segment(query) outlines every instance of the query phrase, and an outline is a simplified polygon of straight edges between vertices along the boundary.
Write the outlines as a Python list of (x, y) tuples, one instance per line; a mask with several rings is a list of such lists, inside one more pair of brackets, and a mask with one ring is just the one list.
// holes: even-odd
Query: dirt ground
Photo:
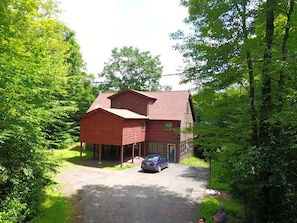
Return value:
[[(197, 222), (198, 218), (198, 214), (197, 209), (204, 196), (206, 189), (208, 174), (208, 169), (188, 166), (172, 163), (169, 168), (164, 169), (159, 173), (146, 173), (142, 172), (140, 166), (142, 158), (134, 158), (135, 167), (119, 171), (97, 168), (100, 166), (97, 161), (81, 161), (80, 165), (64, 169), (59, 176), (59, 183), (63, 192), (72, 201), (74, 212), (71, 222), (88, 223), (147, 223), (184, 223)], [(105, 163), (100, 165), (109, 165)]]

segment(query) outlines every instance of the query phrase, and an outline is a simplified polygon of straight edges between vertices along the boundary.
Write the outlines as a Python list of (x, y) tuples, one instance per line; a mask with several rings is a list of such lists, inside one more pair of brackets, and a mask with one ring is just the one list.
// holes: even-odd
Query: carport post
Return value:
[(99, 159), (98, 163), (101, 164), (102, 162), (102, 144), (100, 144), (99, 147)]
[(121, 168), (123, 165), (123, 160), (124, 152), (124, 148), (122, 144), (121, 147)]
[(138, 143), (139, 153), (138, 155), (140, 159), (141, 156), (141, 147), (142, 143)]
[(135, 143), (133, 143), (132, 148), (132, 163), (134, 163), (134, 155)]
[(80, 160), (82, 160), (82, 142), (80, 142)]
[(95, 159), (95, 154), (96, 144), (93, 144), (93, 159)]

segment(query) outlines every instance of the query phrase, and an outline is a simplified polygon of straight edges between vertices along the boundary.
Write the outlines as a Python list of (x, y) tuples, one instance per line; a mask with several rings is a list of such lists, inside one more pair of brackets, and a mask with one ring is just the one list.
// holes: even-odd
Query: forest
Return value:
[[(184, 22), (191, 27), (191, 32), (185, 33), (181, 29), (170, 35), (176, 42), (175, 49), (182, 53), (185, 63), (182, 82), (194, 82), (198, 90), (192, 94), (198, 120), (192, 131), (199, 136), (195, 144), (204, 152), (204, 156), (223, 163), (223, 178), (230, 186), (230, 194), (244, 206), (244, 222), (262, 223), (275, 222), (296, 222), (297, 158), (297, 87), (296, 82), (297, 58), (297, 17), (295, 0), (271, 0), (209, 1), (181, 0), (181, 7), (187, 7), (189, 13)], [(58, 20), (59, 6), (54, 0), (1, 0), (0, 5), (0, 165), (0, 222), (28, 222), (36, 216), (41, 202), (43, 189), (52, 183), (51, 175), (55, 173), (57, 165), (46, 156), (48, 150), (63, 148), (70, 143), (79, 140), (79, 123), (77, 117), (86, 111), (100, 91), (119, 90), (130, 88), (137, 90), (170, 90), (169, 86), (161, 87), (158, 83), (162, 73), (162, 67), (158, 56), (154, 57), (148, 52), (140, 52), (137, 48), (127, 47), (113, 49), (112, 58), (99, 76), (105, 79), (105, 83), (98, 86), (93, 84), (95, 77), (87, 72), (74, 31)], [(128, 55), (133, 55), (133, 65), (121, 60)], [(144, 61), (149, 61), (146, 67), (141, 66)], [(113, 74), (122, 73), (122, 79)]]
[(297, 159), (296, 140), (297, 135), (296, 108), (297, 47), (296, 43), (297, 31), (297, 25), (296, 0), (274, 0), (260, 1), (256, 0), (224, 1), (208, 1), (182, 0), (182, 5), (188, 8), (189, 13), (185, 21), (191, 28), (190, 34), (179, 30), (170, 36), (177, 41), (175, 48), (182, 53), (187, 63), (183, 77), (185, 82), (192, 81), (199, 87), (198, 92), (193, 96), (199, 119), (195, 130), (199, 137), (197, 143), (207, 156), (220, 161), (224, 164), (224, 173), (222, 178), (230, 185), (230, 192), (232, 196), (240, 201), (244, 208), (244, 222), (262, 223), (271, 222), (296, 222), (297, 216), (295, 209), (296, 205), (296, 191), (297, 187), (296, 178)]
[(75, 39), (75, 33), (57, 19), (58, 7), (53, 1), (31, 0), (2, 0), (0, 6), (0, 117), (0, 222), (27, 222), (35, 216), (41, 201), (41, 194), (45, 186), (51, 183), (50, 176), (55, 170), (55, 165), (46, 156), (45, 150), (64, 148), (69, 142), (78, 141), (79, 125), (77, 116), (85, 112), (97, 94), (97, 89), (91, 84), (93, 76), (86, 73), (84, 62), (80, 53), (80, 48)]

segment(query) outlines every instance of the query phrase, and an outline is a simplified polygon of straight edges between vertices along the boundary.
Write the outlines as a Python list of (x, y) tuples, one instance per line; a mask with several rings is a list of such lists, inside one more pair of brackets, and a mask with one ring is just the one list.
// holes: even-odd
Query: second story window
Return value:
[(189, 114), (189, 102), (187, 102), (186, 109), (186, 113)]
[(172, 130), (172, 123), (165, 123), (165, 130)]
[(144, 131), (145, 131), (146, 127), (146, 125), (145, 121), (142, 121), (142, 123), (141, 130)]

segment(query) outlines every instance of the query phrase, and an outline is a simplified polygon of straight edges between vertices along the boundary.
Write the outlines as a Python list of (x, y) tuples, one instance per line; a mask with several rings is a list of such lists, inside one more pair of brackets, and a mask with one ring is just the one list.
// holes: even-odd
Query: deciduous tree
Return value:
[[(69, 59), (74, 57), (70, 53), (76, 51), (71, 49), (71, 45), (63, 34), (66, 27), (56, 19), (58, 9), (53, 1), (35, 0), (5, 0), (0, 2), (0, 115), (0, 222), (27, 222), (35, 216), (41, 201), (41, 194), (45, 186), (50, 182), (49, 174), (54, 170), (54, 166), (45, 155), (46, 149), (55, 145), (60, 144), (70, 136), (64, 132), (69, 126), (69, 118), (77, 108), (78, 101), (74, 98), (78, 95), (73, 92), (83, 81), (87, 82), (86, 76), (81, 73), (71, 72)], [(81, 61), (74, 61), (71, 67), (78, 66), (78, 71), (81, 66)], [(82, 96), (89, 90), (83, 92), (79, 91)], [(76, 80), (77, 76), (81, 77)]]
[[(229, 164), (230, 176), (230, 182), (232, 186), (232, 193), (242, 200), (248, 213), (246, 220), (250, 222), (290, 222), (297, 217), (292, 207), (296, 206), (296, 184), (293, 171), (296, 167), (296, 147), (295, 143), (297, 126), (294, 117), (296, 113), (296, 85), (293, 84), (296, 78), (296, 52), (297, 46), (295, 40), (297, 33), (296, 4), (295, 0), (277, 1), (273, 0), (263, 1), (197, 1), (185, 0), (181, 3), (189, 9), (189, 17), (184, 21), (192, 27), (193, 32), (186, 35), (181, 31), (171, 34), (173, 38), (181, 42), (175, 46), (189, 62), (184, 73), (184, 81), (193, 80), (198, 84), (211, 89), (219, 95), (223, 95), (232, 87), (246, 89), (248, 108), (246, 103), (234, 104), (234, 106), (242, 106), (241, 111), (246, 111), (246, 117), (250, 117), (245, 127), (251, 134), (244, 139), (249, 144), (243, 144), (236, 146), (230, 146), (230, 142), (234, 142), (232, 137), (223, 140), (221, 148), (228, 148), (224, 161)], [(213, 129), (214, 132), (220, 126), (216, 125)], [(218, 102), (214, 102), (217, 107)]]
[(155, 91), (161, 88), (159, 81), (161, 77), (162, 72), (162, 68), (160, 60), (158, 56), (153, 57), (149, 51), (141, 52), (137, 48), (129, 47), (124, 47), (120, 49), (116, 48), (112, 49), (112, 55), (108, 62), (105, 65), (104, 69), (99, 75), (100, 78), (103, 78), (103, 84), (99, 85), (99, 89), (103, 91), (117, 91), (129, 88), (131, 89), (145, 91)]

